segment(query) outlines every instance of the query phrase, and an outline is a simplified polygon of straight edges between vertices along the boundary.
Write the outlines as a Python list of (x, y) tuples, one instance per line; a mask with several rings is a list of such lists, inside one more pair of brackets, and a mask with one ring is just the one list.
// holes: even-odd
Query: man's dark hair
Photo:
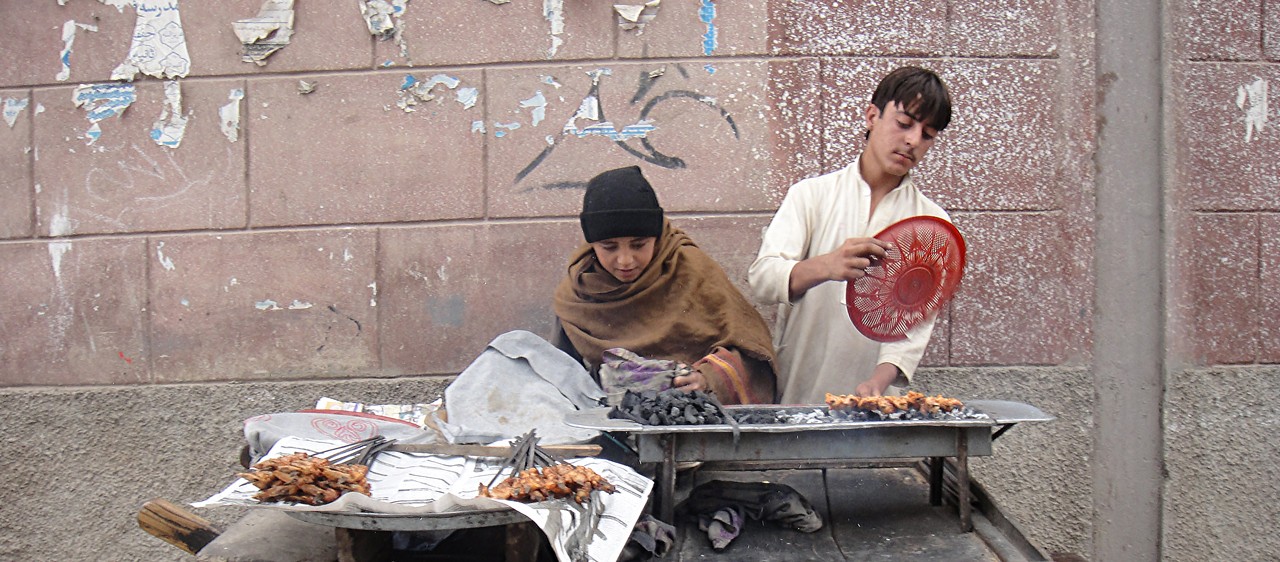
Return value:
[(905, 112), (915, 120), (923, 122), (939, 131), (945, 130), (951, 118), (951, 101), (949, 92), (939, 76), (930, 70), (912, 66), (905, 66), (892, 71), (881, 80), (871, 99), (872, 104), (878, 108), (882, 115), (889, 102), (898, 102)]

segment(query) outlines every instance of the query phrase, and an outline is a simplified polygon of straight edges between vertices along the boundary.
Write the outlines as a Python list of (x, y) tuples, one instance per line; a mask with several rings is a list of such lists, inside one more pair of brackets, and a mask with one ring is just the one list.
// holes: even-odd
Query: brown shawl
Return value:
[[(771, 336), (766, 322), (729, 279), (717, 262), (708, 256), (682, 231), (664, 220), (663, 234), (656, 242), (653, 260), (633, 283), (621, 283), (600, 265), (589, 243), (574, 251), (566, 276), (555, 290), (554, 309), (569, 340), (580, 355), (594, 366), (600, 363), (603, 350), (620, 346), (647, 358), (672, 359), (696, 366), (707, 377), (709, 385), (725, 403), (761, 403), (774, 401), (775, 368)], [(724, 361), (699, 361), (714, 353)]]

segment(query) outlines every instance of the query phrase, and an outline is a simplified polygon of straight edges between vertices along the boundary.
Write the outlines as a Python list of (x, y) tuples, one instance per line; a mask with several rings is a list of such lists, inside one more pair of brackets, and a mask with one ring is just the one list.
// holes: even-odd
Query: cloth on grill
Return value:
[(713, 547), (718, 550), (723, 549), (740, 534), (743, 522), (748, 519), (765, 521), (787, 526), (799, 531), (809, 533), (819, 530), (823, 525), (822, 518), (812, 507), (809, 501), (793, 488), (783, 484), (759, 482), (739, 482), (715, 480), (701, 485), (694, 489), (679, 509), (682, 513), (699, 519), (699, 528), (707, 533)]
[(539, 336), (526, 331), (517, 330), (498, 335), (487, 347), (445, 390), (446, 421), (436, 422), (450, 443), (489, 443), (520, 436), (535, 428), (542, 444), (580, 443), (592, 439), (599, 432), (567, 426), (562, 420), (567, 412), (598, 407), (605, 394), (580, 364)]

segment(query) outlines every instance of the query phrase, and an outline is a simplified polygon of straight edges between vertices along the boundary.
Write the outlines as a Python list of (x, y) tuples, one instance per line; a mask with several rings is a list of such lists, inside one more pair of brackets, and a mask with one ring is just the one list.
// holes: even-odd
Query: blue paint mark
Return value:
[(403, 91), (409, 89), (415, 85), (418, 81), (414, 76), (410, 75), (406, 75), (404, 81), (399, 89)]
[(150, 132), (151, 139), (155, 140), (159, 140), (162, 134), (161, 130), (157, 128), (153, 128)]
[(716, 8), (713, 0), (701, 0), (701, 6), (699, 10), (699, 16), (701, 21), (707, 25), (707, 30), (703, 37), (703, 45), (704, 55), (711, 55), (717, 46), (717, 30), (714, 23), (714, 19), (716, 15)]
[(502, 130), (498, 130), (494, 132), (495, 136), (495, 137), (500, 138), (506, 136), (507, 132)]
[(708, 74), (712, 75), (716, 72), (716, 68), (712, 65), (710, 64), (706, 64), (705, 66), (704, 64), (704, 68), (708, 73)]
[(61, 61), (64, 66), (69, 66), (70, 51), (69, 53), (69, 51), (62, 53)]

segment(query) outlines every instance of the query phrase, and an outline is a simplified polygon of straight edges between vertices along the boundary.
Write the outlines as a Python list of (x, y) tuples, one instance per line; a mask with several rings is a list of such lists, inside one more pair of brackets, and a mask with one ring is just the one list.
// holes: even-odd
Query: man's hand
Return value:
[(706, 391), (708, 388), (705, 377), (702, 372), (696, 369), (692, 369), (688, 374), (674, 377), (672, 381), (673, 386), (678, 389), (685, 392), (691, 392), (697, 390)]
[(858, 385), (855, 389), (855, 394), (864, 397), (881, 396), (886, 389), (894, 382), (901, 373), (897, 366), (891, 363), (880, 363), (875, 369), (871, 377), (866, 381)]
[(884, 258), (891, 245), (873, 238), (849, 238), (834, 251), (801, 261), (792, 270), (789, 282), (789, 295), (791, 300), (795, 300), (817, 285), (829, 281), (852, 281), (863, 277), (873, 262)]

